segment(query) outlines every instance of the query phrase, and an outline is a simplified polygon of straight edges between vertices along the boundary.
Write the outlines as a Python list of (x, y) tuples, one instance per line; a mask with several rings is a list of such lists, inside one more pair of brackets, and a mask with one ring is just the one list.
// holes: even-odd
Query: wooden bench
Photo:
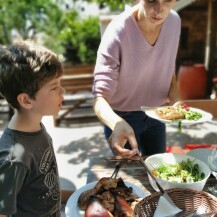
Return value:
[(63, 105), (60, 111), (57, 116), (54, 117), (54, 124), (55, 126), (59, 126), (60, 122), (65, 119), (65, 120), (70, 118), (66, 117), (71, 113), (80, 108), (85, 107), (85, 103), (92, 107), (92, 103), (91, 103), (93, 99), (92, 93), (93, 73), (94, 69), (94, 65), (80, 65), (82, 66), (78, 66), (64, 67), (64, 73), (61, 80), (61, 84), (65, 90), (66, 91), (63, 103)]
[(90, 93), (92, 89), (93, 77), (94, 65), (83, 65), (79, 66), (70, 66), (72, 67), (66, 66), (64, 69), (64, 73), (61, 80), (61, 85), (65, 88), (66, 92), (71, 93), (75, 93), (79, 91), (90, 91)]
[(92, 88), (93, 76), (92, 74), (80, 74), (78, 75), (64, 75), (61, 80), (61, 85), (65, 88), (66, 92), (71, 93), (75, 93), (79, 91), (91, 91)]

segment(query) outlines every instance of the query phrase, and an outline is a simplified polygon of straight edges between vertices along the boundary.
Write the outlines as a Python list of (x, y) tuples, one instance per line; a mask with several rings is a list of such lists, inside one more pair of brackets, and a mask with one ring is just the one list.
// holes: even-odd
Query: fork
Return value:
[(115, 169), (111, 176), (111, 178), (116, 178), (119, 171), (121, 167), (121, 163), (119, 160), (115, 165)]

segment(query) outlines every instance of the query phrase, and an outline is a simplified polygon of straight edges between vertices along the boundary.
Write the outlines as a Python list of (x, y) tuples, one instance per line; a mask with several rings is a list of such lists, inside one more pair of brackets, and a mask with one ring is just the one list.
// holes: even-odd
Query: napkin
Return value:
[(182, 210), (177, 207), (174, 207), (163, 195), (161, 196), (160, 196), (157, 207), (154, 214), (154, 217), (160, 217), (174, 215), (178, 213)]

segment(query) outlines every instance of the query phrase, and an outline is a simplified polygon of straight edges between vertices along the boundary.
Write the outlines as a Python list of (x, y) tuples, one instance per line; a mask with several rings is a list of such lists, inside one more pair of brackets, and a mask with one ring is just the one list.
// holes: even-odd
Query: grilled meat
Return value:
[[(127, 187), (124, 182), (121, 178), (107, 178), (103, 178), (99, 180), (95, 186), (91, 189), (85, 191), (79, 196), (78, 200), (78, 204), (80, 208), (86, 210), (87, 216), (84, 217), (97, 216), (92, 214), (98, 210), (102, 217), (105, 215), (104, 208), (108, 212), (110, 216), (116, 216), (121, 217), (121, 216), (125, 217), (132, 216), (133, 209), (135, 205), (138, 201), (138, 196), (133, 193), (132, 187)], [(94, 206), (95, 211), (91, 212)], [(91, 199), (94, 197), (95, 200)]]

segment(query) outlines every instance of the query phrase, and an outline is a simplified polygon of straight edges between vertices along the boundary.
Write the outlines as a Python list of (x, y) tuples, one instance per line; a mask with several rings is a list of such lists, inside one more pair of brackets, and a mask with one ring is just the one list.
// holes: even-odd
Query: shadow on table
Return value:
[(210, 122), (212, 123), (204, 124), (198, 124), (187, 126), (183, 126), (181, 132), (178, 131), (177, 126), (170, 126), (171, 130), (172, 128), (172, 133), (171, 131), (167, 133), (167, 146), (178, 146), (182, 148), (185, 148), (185, 144), (190, 144), (188, 143), (195, 144), (212, 144), (216, 143), (217, 139), (217, 122)]
[[(74, 141), (66, 145), (60, 146), (60, 147), (57, 151), (57, 153), (66, 154), (70, 155), (70, 153), (72, 157), (69, 159), (68, 163), (74, 165), (78, 165), (83, 163), (88, 160), (89, 161), (91, 157), (98, 156), (109, 156), (113, 155), (104, 137), (103, 133), (98, 133), (93, 134), (93, 136), (89, 137), (85, 137), (81, 139)], [(81, 177), (88, 173), (88, 164), (87, 167), (83, 167), (79, 173), (79, 177)]]
[[(62, 145), (58, 148), (57, 153), (62, 154), (66, 154), (70, 157), (66, 160), (68, 164), (79, 168), (77, 176), (78, 178), (87, 177), (89, 170), (89, 164), (91, 157), (108, 157), (113, 155), (104, 137), (104, 134), (100, 131), (101, 132), (94, 133), (89, 137), (84, 137), (80, 139), (71, 141), (67, 144)], [(208, 127), (203, 125), (197, 124), (199, 125), (194, 125), (183, 128), (182, 132), (180, 134), (176, 129), (178, 128), (174, 128), (167, 133), (167, 146), (178, 146), (184, 148), (185, 143), (216, 143), (217, 139), (217, 132), (211, 132)], [(208, 125), (210, 125), (216, 129), (217, 123), (212, 123)], [(201, 132), (203, 132), (204, 136), (201, 136)], [(197, 135), (196, 137), (193, 135)], [(74, 169), (72, 166), (72, 170)]]

